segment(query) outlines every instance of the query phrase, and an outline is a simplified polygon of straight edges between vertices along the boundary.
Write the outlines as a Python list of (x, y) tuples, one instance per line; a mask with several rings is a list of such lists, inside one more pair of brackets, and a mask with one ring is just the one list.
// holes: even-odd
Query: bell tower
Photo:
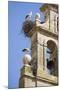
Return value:
[[(43, 24), (40, 19), (40, 14), (38, 13), (36, 13), (35, 17), (35, 21), (33, 23), (33, 28), (32, 26), (31, 30), (27, 29), (28, 30), (27, 32), (27, 36), (31, 38), (31, 59), (30, 64), (26, 65), (23, 66), (25, 67), (23, 67), (21, 72), (22, 72), (19, 82), (20, 82), (19, 85), (19, 87), (32, 87), (45, 86), (49, 86), (58, 85), (58, 17), (59, 19), (58, 14), (58, 5), (52, 4), (44, 4), (40, 9), (45, 15), (45, 21)], [(25, 33), (26, 35), (26, 31), (24, 31)]]

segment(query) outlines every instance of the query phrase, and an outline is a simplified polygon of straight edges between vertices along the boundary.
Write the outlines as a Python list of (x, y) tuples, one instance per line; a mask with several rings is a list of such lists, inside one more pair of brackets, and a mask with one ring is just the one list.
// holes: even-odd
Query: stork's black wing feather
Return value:
[(25, 49), (22, 50), (23, 52), (27, 50)]
[(26, 15), (25, 19), (30, 16), (28, 15)]

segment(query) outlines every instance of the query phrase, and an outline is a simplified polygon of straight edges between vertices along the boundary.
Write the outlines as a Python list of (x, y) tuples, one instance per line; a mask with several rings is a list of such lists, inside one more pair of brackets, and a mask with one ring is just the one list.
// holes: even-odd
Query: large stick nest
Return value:
[(23, 31), (25, 36), (28, 36), (29, 31), (32, 30), (34, 22), (33, 24), (33, 21), (29, 20), (26, 21), (24, 21), (22, 28)]

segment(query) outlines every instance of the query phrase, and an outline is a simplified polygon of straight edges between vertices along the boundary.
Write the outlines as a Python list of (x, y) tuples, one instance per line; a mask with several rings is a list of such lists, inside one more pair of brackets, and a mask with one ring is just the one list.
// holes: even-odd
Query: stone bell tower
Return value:
[(44, 4), (40, 9), (45, 15), (45, 21), (43, 24), (40, 19), (40, 15), (41, 14), (37, 13), (36, 12), (35, 19), (33, 26), (31, 30), (28, 29), (27, 34), (27, 36), (31, 38), (31, 61), (29, 61), (29, 58), (25, 59), (25, 63), (22, 69), (21, 70), (21, 76), (19, 80), (19, 87), (31, 87), (46, 86), (53, 86), (58, 85), (58, 31), (59, 33), (58, 26), (58, 5), (52, 4)]

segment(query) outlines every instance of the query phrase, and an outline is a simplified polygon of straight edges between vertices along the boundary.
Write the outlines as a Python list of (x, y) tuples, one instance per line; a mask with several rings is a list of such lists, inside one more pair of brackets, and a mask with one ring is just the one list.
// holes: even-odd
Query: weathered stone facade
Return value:
[[(35, 24), (31, 31), (27, 34), (30, 36), (31, 40), (31, 48), (32, 52), (31, 50), (32, 56), (31, 65), (27, 65), (23, 66), (22, 70), (21, 71), (21, 76), (19, 81), (20, 83), (19, 82), (19, 87), (34, 87), (43, 86), (47, 86), (58, 85), (58, 8), (57, 6), (59, 5), (55, 5), (45, 4), (46, 5), (42, 6), (41, 10), (45, 13), (46, 16), (45, 21), (42, 25), (39, 20), (35, 20)], [(46, 51), (49, 50), (51, 51)], [(47, 7), (49, 8), (46, 8)]]

